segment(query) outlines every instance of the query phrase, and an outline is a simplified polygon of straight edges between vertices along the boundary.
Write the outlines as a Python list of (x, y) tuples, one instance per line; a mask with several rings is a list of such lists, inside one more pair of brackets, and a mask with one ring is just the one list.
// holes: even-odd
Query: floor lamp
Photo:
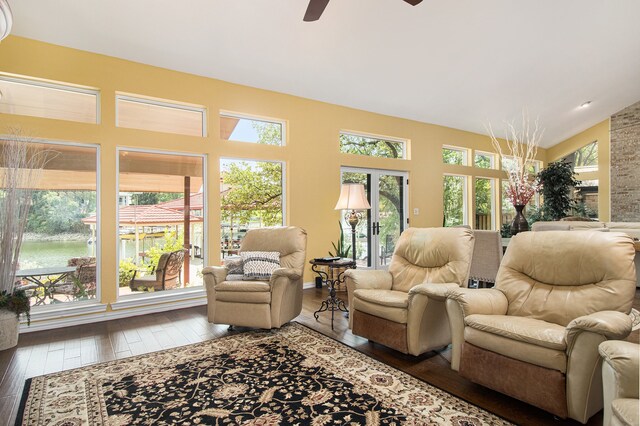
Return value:
[(352, 228), (352, 251), (353, 261), (356, 262), (356, 227), (361, 218), (361, 213), (356, 210), (363, 210), (370, 209), (371, 207), (368, 201), (363, 184), (348, 183), (346, 184), (342, 184), (340, 196), (334, 210), (349, 210), (345, 215), (346, 220)]

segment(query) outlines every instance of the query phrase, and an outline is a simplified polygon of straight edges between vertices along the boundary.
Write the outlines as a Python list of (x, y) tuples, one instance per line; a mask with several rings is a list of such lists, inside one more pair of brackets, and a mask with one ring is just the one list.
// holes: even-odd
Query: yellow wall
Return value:
[[(108, 303), (116, 300), (116, 205), (116, 146), (207, 154), (209, 201), (208, 263), (218, 264), (220, 208), (216, 192), (219, 187), (219, 160), (221, 156), (265, 160), (282, 160), (286, 162), (287, 224), (301, 226), (308, 231), (308, 258), (324, 256), (338, 236), (339, 212), (332, 210), (340, 192), (340, 166), (349, 166), (408, 171), (411, 183), (409, 187), (409, 212), (419, 207), (419, 216), (410, 215), (411, 227), (442, 226), (442, 176), (444, 171), (500, 177), (502, 172), (477, 170), (472, 167), (442, 165), (442, 144), (492, 151), (490, 139), (484, 135), (367, 112), (150, 66), (12, 36), (0, 43), (0, 71), (98, 88), (101, 93), (101, 124), (96, 125), (21, 116), (0, 114), (0, 134), (10, 125), (18, 125), (31, 136), (56, 140), (93, 143), (101, 145), (101, 228), (99, 238), (102, 255), (102, 301)], [(205, 105), (208, 113), (208, 135), (202, 138), (115, 127), (115, 91)], [(288, 127), (287, 145), (283, 147), (228, 142), (220, 139), (218, 114), (220, 110), (284, 119)], [(380, 159), (339, 153), (338, 136), (341, 129), (409, 139), (409, 160)], [(545, 160), (545, 150), (540, 150), (539, 159)], [(307, 271), (305, 281), (311, 281), (311, 272)]]
[(611, 212), (610, 207), (610, 119), (606, 119), (592, 127), (552, 147), (547, 150), (547, 158), (549, 162), (557, 160), (595, 141), (598, 141), (598, 171), (577, 174), (577, 179), (582, 180), (598, 180), (598, 213), (600, 221), (610, 221)]

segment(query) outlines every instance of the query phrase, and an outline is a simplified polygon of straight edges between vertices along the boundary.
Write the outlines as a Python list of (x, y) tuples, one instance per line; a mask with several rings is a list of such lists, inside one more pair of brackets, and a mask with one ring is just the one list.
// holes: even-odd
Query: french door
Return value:
[[(343, 167), (341, 171), (341, 183), (363, 183), (371, 209), (362, 213), (362, 217), (356, 228), (356, 251), (357, 267), (362, 268), (384, 269), (388, 268), (395, 245), (401, 233), (407, 226), (407, 172)], [(342, 218), (345, 235), (345, 242), (351, 243), (351, 226)]]

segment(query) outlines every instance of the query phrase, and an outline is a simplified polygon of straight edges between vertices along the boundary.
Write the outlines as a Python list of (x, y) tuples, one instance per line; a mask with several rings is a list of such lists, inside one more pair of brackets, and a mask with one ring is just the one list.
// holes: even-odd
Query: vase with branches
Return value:
[[(0, 328), (0, 350), (17, 345), (17, 324), (19, 315), (26, 314), (28, 323), (30, 321), (30, 302), (27, 294), (16, 285), (16, 276), (22, 240), (26, 225), (33, 192), (40, 177), (48, 155), (48, 151), (32, 143), (17, 130), (11, 129), (8, 137), (0, 139), (0, 317), (5, 320)], [(10, 315), (15, 317), (15, 331), (9, 330), (7, 324), (11, 322)]]
[(527, 112), (523, 111), (521, 124), (517, 127), (513, 122), (506, 123), (505, 141), (507, 154), (489, 124), (487, 129), (490, 134), (492, 144), (498, 155), (503, 168), (507, 174), (507, 182), (506, 195), (516, 210), (516, 216), (511, 226), (512, 235), (529, 229), (527, 221), (523, 214), (524, 208), (538, 191), (540, 189), (540, 185), (531, 169), (537, 154), (538, 147), (544, 131), (540, 126), (537, 118), (532, 125)]

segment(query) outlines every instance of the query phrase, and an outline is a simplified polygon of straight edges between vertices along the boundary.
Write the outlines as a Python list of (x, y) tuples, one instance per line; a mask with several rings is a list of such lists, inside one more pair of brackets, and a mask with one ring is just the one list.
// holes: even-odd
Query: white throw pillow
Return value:
[(250, 251), (240, 252), (243, 262), (243, 273), (245, 279), (269, 279), (271, 276), (274, 270), (280, 268), (280, 253), (278, 252)]

